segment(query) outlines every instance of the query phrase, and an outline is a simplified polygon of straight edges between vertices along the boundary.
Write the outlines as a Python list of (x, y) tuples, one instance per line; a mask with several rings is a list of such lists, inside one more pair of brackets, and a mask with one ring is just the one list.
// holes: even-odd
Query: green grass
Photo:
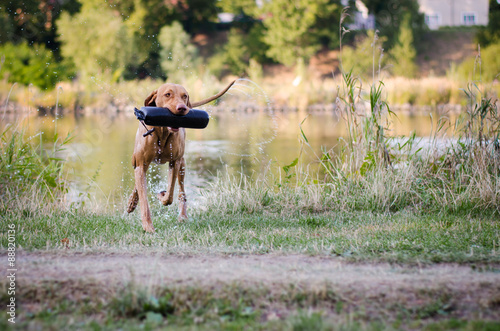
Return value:
[[(167, 218), (158, 216), (153, 220), (157, 231), (154, 235), (144, 234), (137, 216), (123, 218), (119, 216), (64, 212), (59, 214), (45, 215), (30, 212), (20, 213), (4, 213), (1, 218), (1, 228), (6, 228), (8, 224), (15, 224), (17, 231), (17, 245), (25, 250), (57, 250), (67, 245), (60, 240), (68, 238), (70, 249), (78, 251), (122, 251), (155, 250), (172, 253), (203, 254), (207, 253), (222, 254), (302, 253), (314, 255), (338, 256), (357, 261), (388, 261), (400, 263), (430, 262), (455, 262), (459, 263), (482, 262), (500, 262), (499, 248), (500, 225), (494, 213), (479, 215), (436, 213), (431, 214), (406, 211), (391, 213), (378, 213), (362, 211), (342, 212), (331, 212), (319, 214), (298, 213), (285, 215), (259, 213), (249, 214), (242, 213), (232, 214), (199, 211), (192, 213), (191, 220), (185, 223), (178, 223), (173, 214)], [(1, 233), (0, 240), (2, 250), (7, 248), (7, 233)]]
[(71, 142), (72, 138), (69, 134), (65, 139), (61, 140), (57, 134), (52, 139), (50, 149), (43, 144), (42, 132), (32, 137), (27, 136), (25, 128), (21, 125), (8, 125), (0, 128), (0, 210), (17, 209), (21, 207), (34, 209), (47, 207), (51, 210), (56, 207), (62, 201), (67, 190), (67, 184), (64, 171), (65, 160), (57, 157), (64, 149), (65, 145)]

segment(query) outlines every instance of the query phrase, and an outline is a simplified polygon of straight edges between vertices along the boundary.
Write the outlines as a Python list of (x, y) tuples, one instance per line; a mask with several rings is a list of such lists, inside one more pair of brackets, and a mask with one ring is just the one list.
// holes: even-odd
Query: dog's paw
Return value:
[(178, 216), (178, 222), (181, 223), (187, 222), (189, 220), (188, 216)]
[(162, 191), (157, 194), (157, 197), (163, 205), (168, 206), (166, 205), (171, 205), (173, 201), (173, 198), (169, 197), (168, 196), (166, 191)]
[(155, 233), (155, 231), (154, 227), (152, 223), (143, 223), (145, 222), (142, 223), (143, 229), (144, 231), (148, 233)]

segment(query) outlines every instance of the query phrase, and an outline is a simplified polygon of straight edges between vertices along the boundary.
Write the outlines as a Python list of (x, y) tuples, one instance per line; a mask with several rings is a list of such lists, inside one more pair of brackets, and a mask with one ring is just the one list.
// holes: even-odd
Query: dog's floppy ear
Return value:
[(151, 92), (149, 96), (145, 99), (144, 104), (146, 106), (152, 106), (156, 107), (156, 103), (157, 91), (159, 90), (153, 90), (155, 91)]

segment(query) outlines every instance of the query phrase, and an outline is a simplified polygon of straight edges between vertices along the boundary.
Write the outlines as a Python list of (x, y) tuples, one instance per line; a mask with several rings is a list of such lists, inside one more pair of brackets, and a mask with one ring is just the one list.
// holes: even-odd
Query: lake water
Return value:
[[(322, 148), (330, 149), (338, 144), (339, 137), (344, 136), (346, 129), (343, 121), (332, 112), (308, 114), (304, 112), (279, 112), (272, 114), (268, 112), (228, 112), (213, 113), (208, 128), (201, 130), (187, 129), (186, 159), (187, 163), (186, 190), (191, 201), (195, 200), (200, 187), (204, 187), (221, 171), (236, 174), (252, 175), (269, 168), (271, 162), (277, 169), (289, 164), (300, 155), (301, 161), (305, 164), (314, 164)], [(64, 153), (68, 160), (67, 166), (70, 171), (70, 177), (74, 182), (70, 199), (76, 199), (79, 192), (89, 192), (97, 201), (123, 199), (132, 190), (134, 178), (131, 160), (136, 132), (139, 123), (131, 113), (109, 117), (105, 115), (87, 115), (82, 117), (66, 116), (58, 119), (48, 116), (37, 116), (25, 117), (23, 121), (31, 137), (43, 131), (43, 141), (49, 144), (56, 130), (61, 138), (70, 133), (75, 139), (67, 147)], [(428, 113), (421, 113), (414, 115), (400, 113), (393, 119), (391, 135), (406, 135), (415, 130), (418, 136), (425, 137), (431, 133), (432, 123), (436, 121), (437, 116), (430, 117)], [(156, 192), (166, 189), (167, 166), (153, 166), (149, 172), (150, 191)], [(302, 128), (309, 141), (310, 146), (301, 145), (300, 132), (300, 125), (303, 120)]]

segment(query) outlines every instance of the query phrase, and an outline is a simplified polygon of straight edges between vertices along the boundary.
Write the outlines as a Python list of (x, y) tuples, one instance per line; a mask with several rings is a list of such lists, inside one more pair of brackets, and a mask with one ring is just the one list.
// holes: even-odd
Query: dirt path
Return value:
[[(236, 283), (245, 287), (257, 286), (281, 293), (292, 285), (306, 291), (321, 291), (327, 284), (339, 297), (355, 306), (372, 307), (401, 305), (411, 307), (427, 306), (436, 301), (444, 307), (452, 307), (456, 316), (500, 319), (500, 266), (489, 266), (475, 269), (468, 265), (438, 264), (430, 266), (396, 266), (384, 263), (370, 264), (349, 263), (336, 258), (314, 257), (295, 255), (282, 256), (276, 255), (229, 256), (206, 255), (187, 256), (156, 254), (142, 254), (138, 255), (91, 253), (19, 253), (17, 257), (17, 286), (36, 286), (43, 283), (59, 284), (71, 292), (75, 283), (101, 286), (122, 286), (133, 280), (138, 285), (148, 287), (154, 285), (175, 287), (196, 286), (215, 289), (226, 284)], [(0, 272), (1, 279), (6, 279), (6, 272), (3, 268)], [(7, 261), (7, 256), (1, 254), (0, 259)]]
[[(168, 283), (187, 284), (193, 283), (206, 284), (224, 282), (257, 282), (266, 284), (306, 282), (310, 284), (328, 282), (346, 287), (351, 286), (376, 289), (383, 291), (387, 288), (424, 288), (444, 286), (458, 290), (467, 288), (472, 289), (487, 284), (496, 284), (500, 290), (500, 274), (498, 266), (479, 270), (463, 265), (441, 264), (417, 267), (397, 266), (383, 263), (373, 264), (360, 264), (350, 263), (334, 258), (314, 257), (295, 255), (282, 256), (278, 255), (224, 256), (178, 256), (158, 254), (144, 255), (104, 254), (66, 254), (44, 253), (22, 253), (17, 256), (18, 280), (29, 282), (43, 280), (60, 280), (93, 279), (97, 281), (129, 281), (134, 277), (150, 284)], [(2, 279), (7, 273), (3, 269), (0, 273)]]

